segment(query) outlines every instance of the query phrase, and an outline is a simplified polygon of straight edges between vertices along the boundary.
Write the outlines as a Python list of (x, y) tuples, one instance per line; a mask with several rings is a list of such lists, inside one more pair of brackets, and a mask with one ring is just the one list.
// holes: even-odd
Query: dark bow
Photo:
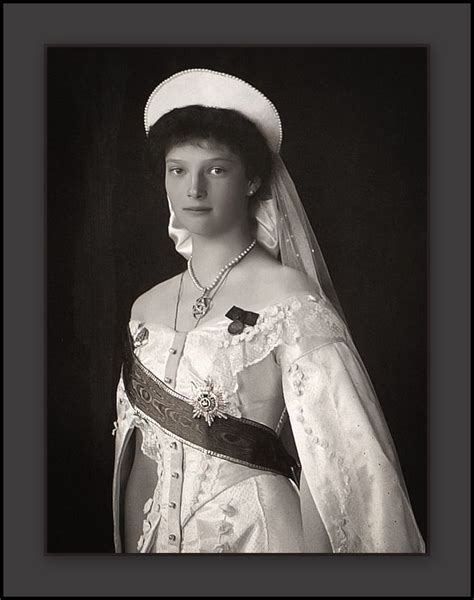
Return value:
[(240, 333), (243, 331), (245, 325), (254, 326), (257, 321), (259, 314), (251, 311), (246, 311), (234, 305), (225, 315), (227, 317), (232, 320), (228, 328), (229, 333), (233, 335)]

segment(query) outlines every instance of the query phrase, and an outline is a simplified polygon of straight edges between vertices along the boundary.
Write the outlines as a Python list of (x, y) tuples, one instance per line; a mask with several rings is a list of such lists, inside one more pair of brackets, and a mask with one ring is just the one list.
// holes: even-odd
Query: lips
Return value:
[(211, 210), (211, 208), (199, 207), (187, 207), (189, 208), (184, 208), (183, 210), (195, 212), (207, 212)]

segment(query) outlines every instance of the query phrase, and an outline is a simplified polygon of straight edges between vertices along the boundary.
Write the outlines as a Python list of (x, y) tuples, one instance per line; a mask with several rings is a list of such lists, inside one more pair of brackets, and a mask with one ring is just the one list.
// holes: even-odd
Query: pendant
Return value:
[(194, 318), (197, 319), (205, 315), (208, 311), (210, 307), (211, 298), (207, 297), (205, 292), (202, 296), (197, 299), (193, 305), (192, 309)]

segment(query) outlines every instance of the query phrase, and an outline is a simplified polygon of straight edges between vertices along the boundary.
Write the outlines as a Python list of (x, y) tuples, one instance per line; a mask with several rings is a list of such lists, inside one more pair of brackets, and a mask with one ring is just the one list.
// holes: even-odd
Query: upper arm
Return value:
[(136, 298), (132, 305), (130, 315), (131, 319), (138, 320), (144, 320), (145, 308), (147, 292)]

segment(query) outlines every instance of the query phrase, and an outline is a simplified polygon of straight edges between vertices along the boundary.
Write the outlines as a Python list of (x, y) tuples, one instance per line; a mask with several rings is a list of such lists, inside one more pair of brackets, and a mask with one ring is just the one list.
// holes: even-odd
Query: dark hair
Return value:
[(161, 186), (163, 181), (164, 161), (166, 154), (172, 147), (188, 142), (200, 140), (209, 140), (224, 144), (242, 160), (245, 168), (246, 174), (249, 179), (259, 176), (262, 181), (260, 192), (265, 188), (271, 171), (271, 152), (263, 135), (254, 123), (237, 111), (230, 109), (214, 108), (197, 105), (192, 105), (181, 108), (174, 109), (164, 115), (151, 127), (147, 137), (146, 150), (146, 164), (149, 176), (155, 185)]

